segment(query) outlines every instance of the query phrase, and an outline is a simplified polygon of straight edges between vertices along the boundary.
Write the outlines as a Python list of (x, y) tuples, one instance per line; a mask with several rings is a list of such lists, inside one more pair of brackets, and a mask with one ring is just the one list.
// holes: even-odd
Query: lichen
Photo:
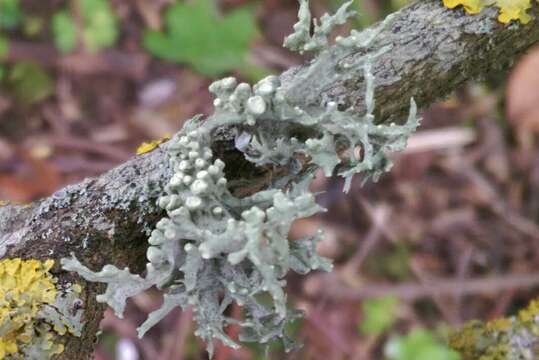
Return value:
[(530, 360), (539, 358), (539, 300), (533, 300), (527, 307), (519, 312), (516, 316), (497, 319), (483, 323), (477, 320), (468, 323), (462, 329), (455, 331), (450, 335), (449, 342), (450, 346), (461, 354), (463, 360)]
[(138, 147), (136, 151), (136, 155), (141, 155), (152, 151), (160, 145), (170, 139), (170, 136), (165, 136), (163, 138), (146, 142), (144, 142), (140, 145)]
[(497, 19), (502, 23), (508, 23), (514, 20), (519, 21), (523, 24), (529, 23), (533, 18), (528, 13), (528, 11), (532, 6), (531, 0), (443, 0), (444, 6), (450, 8), (454, 8), (458, 6), (463, 6), (466, 12), (470, 14), (476, 14), (482, 11), (482, 9), (488, 6), (495, 6), (500, 9), (500, 13)]
[(16, 258), (0, 260), (0, 359), (47, 359), (56, 354), (63, 352), (63, 345), (58, 337), (68, 332), (79, 337), (82, 327), (81, 317), (82, 313), (79, 309), (72, 310), (73, 301), (81, 301), (76, 298), (80, 292), (80, 287), (74, 286), (61, 289), (49, 271), (54, 264), (54, 260), (47, 260), (43, 262), (36, 260), (23, 260)]
[[(166, 211), (167, 216), (158, 222), (148, 241), (146, 274), (141, 276), (108, 264), (99, 272), (91, 271), (74, 257), (62, 259), (63, 269), (73, 271), (88, 280), (107, 284), (105, 293), (98, 296), (98, 301), (107, 303), (121, 317), (127, 299), (154, 285), (165, 293), (162, 308), (152, 313), (139, 329), (141, 336), (175, 307), (193, 307), (198, 327), (195, 334), (205, 340), (211, 356), (214, 338), (231, 347), (238, 348), (238, 341), (265, 343), (280, 339), (288, 352), (297, 345), (285, 333), (286, 324), (302, 315), (298, 311), (288, 309), (285, 291), (285, 277), (290, 270), (304, 275), (312, 270), (331, 270), (331, 262), (317, 254), (316, 245), (323, 235), (321, 230), (308, 239), (290, 240), (288, 234), (293, 221), (323, 211), (308, 188), (316, 169), (321, 168), (327, 176), (338, 175), (345, 179), (345, 192), (350, 189), (352, 177), (360, 173), (364, 181), (370, 178), (375, 180), (392, 166), (386, 153), (403, 149), (410, 134), (418, 125), (415, 103), (412, 98), (409, 119), (402, 124), (379, 124), (375, 121), (374, 80), (372, 69), (379, 56), (390, 50), (389, 45), (377, 51), (370, 51), (370, 46), (380, 31), (392, 21), (390, 17), (374, 31), (354, 32), (348, 37), (338, 39), (330, 52), (327, 36), (335, 25), (342, 24), (352, 13), (346, 4), (332, 16), (327, 15), (315, 23), (313, 35), (309, 32), (311, 17), (306, 0), (301, 0), (297, 30), (285, 40), (285, 45), (299, 52), (312, 51), (316, 54), (298, 81), (314, 75), (332, 57), (334, 73), (360, 74), (364, 78), (366, 111), (361, 114), (352, 107), (342, 109), (334, 101), (323, 101), (315, 107), (290, 103), (286, 88), (277, 76), (269, 76), (253, 86), (230, 77), (215, 82), (208, 88), (215, 96), (215, 113), (205, 120), (200, 115), (187, 122), (182, 130), (161, 147), (167, 151), (173, 174), (158, 201), (159, 206)], [(244, 198), (232, 193), (225, 175), (225, 163), (217, 157), (212, 147), (215, 134), (224, 127), (233, 128), (237, 135), (234, 142), (236, 149), (254, 166), (279, 168), (282, 175), (271, 180), (268, 187)], [(243, 319), (228, 317), (228, 309), (233, 302), (243, 308)], [(231, 339), (225, 329), (232, 323), (242, 328), (238, 339)], [(364, 52), (364, 56), (351, 58), (350, 54)]]

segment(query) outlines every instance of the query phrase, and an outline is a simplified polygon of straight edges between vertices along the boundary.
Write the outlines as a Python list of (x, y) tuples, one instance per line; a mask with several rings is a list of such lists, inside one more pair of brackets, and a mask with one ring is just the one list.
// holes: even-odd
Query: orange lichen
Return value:
[(497, 319), (484, 323), (477, 321), (473, 321), (467, 324), (461, 329), (452, 333), (449, 338), (450, 347), (457, 351), (461, 354), (463, 360), (498, 360), (512, 358), (526, 358), (520, 357), (531, 352), (536, 355), (539, 355), (539, 349), (526, 347), (518, 344), (533, 344), (537, 343), (539, 335), (539, 300), (533, 300), (528, 307), (520, 311), (517, 316)]
[(501, 319), (497, 319), (487, 322), (485, 325), (485, 329), (492, 332), (497, 331), (503, 331), (507, 330), (511, 327), (512, 323), (512, 320), (508, 318), (499, 318)]
[(475, 14), (479, 13), (482, 9), (483, 5), (483, 1), (481, 0), (444, 0), (444, 6), (445, 6), (449, 8), (454, 8), (460, 5), (462, 5), (466, 11), (470, 14)]
[(137, 149), (136, 152), (137, 155), (141, 155), (152, 151), (160, 145), (170, 139), (170, 136), (166, 136), (160, 139), (142, 143)]
[(500, 9), (500, 13), (498, 17), (498, 20), (503, 23), (508, 23), (513, 20), (517, 20), (524, 24), (526, 24), (533, 19), (527, 12), (531, 7), (531, 0), (443, 0), (444, 6), (450, 8), (454, 8), (462, 5), (468, 14), (478, 14), (484, 7), (491, 6), (496, 6)]
[(36, 332), (44, 334), (39, 341), (45, 353), (52, 355), (63, 352), (63, 345), (54, 343), (54, 333), (47, 332), (48, 325), (39, 322), (38, 317), (40, 311), (43, 306), (53, 304), (57, 295), (57, 290), (55, 286), (56, 280), (49, 272), (54, 264), (53, 259), (42, 262), (37, 260), (24, 260), (18, 258), (14, 259), (5, 259), (0, 261), (0, 359), (9, 354), (17, 354), (21, 347), (29, 345), (34, 339)]

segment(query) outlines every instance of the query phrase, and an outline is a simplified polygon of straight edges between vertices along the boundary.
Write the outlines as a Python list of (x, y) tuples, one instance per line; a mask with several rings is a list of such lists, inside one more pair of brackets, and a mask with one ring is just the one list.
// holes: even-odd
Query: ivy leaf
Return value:
[(397, 298), (390, 296), (381, 298), (367, 300), (362, 305), (362, 309), (364, 316), (364, 318), (360, 325), (360, 329), (363, 334), (366, 334), (378, 336), (382, 334), (392, 326), (396, 321), (398, 317), (398, 309), (399, 303)]
[(166, 32), (147, 31), (144, 38), (144, 46), (154, 55), (165, 60), (181, 63), (187, 63), (200, 73), (210, 76), (216, 76), (244, 65), (250, 42), (256, 33), (256, 28), (251, 12), (246, 8), (237, 9), (222, 16), (218, 16), (211, 0), (196, 0), (189, 3), (178, 3), (170, 7), (166, 13)]
[(385, 353), (389, 360), (459, 360), (460, 358), (459, 354), (442, 343), (430, 332), (420, 329), (416, 329), (407, 335), (402, 337), (397, 337), (390, 340), (385, 347)]
[(0, 34), (0, 60), (4, 59), (8, 54), (9, 50), (9, 40), (4, 36)]
[(13, 65), (10, 70), (8, 80), (12, 88), (13, 93), (17, 100), (23, 104), (28, 105), (43, 100), (52, 94), (54, 89), (54, 84), (49, 74), (36, 64), (24, 62), (20, 62)]
[[(118, 20), (108, 0), (78, 0), (82, 21), (82, 26), (81, 33), (82, 41), (86, 49), (91, 52), (96, 52), (103, 48), (109, 47), (114, 45), (119, 35)], [(52, 20), (52, 28), (56, 47), (65, 53), (74, 50), (77, 44), (77, 30), (76, 23), (72, 15), (66, 10), (62, 10), (55, 14)]]
[(97, 51), (102, 48), (109, 47), (115, 44), (119, 34), (118, 28), (117, 19), (108, 1), (109, 0), (80, 0), (81, 11), (83, 15), (84, 23), (84, 27), (82, 35), (86, 48), (91, 51)]
[(0, 27), (8, 30), (12, 30), (16, 28), (20, 23), (22, 19), (22, 12), (20, 8), (19, 0), (0, 0)]
[(76, 47), (77, 39), (77, 34), (76, 27), (75, 23), (70, 15), (65, 11), (60, 11), (53, 16), (52, 21), (52, 26), (54, 37), (54, 42), (57, 48), (61, 51), (65, 53), (72, 51)]

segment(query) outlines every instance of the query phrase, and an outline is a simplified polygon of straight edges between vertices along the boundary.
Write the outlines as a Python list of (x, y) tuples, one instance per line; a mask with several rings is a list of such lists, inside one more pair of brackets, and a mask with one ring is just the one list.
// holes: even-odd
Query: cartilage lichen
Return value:
[[(348, 38), (339, 38), (330, 53), (327, 37), (333, 26), (344, 23), (351, 14), (346, 3), (334, 16), (325, 15), (315, 26), (313, 36), (309, 32), (311, 17), (306, 0), (301, 0), (300, 20), (284, 44), (297, 51), (315, 51), (317, 55), (307, 66), (303, 76), (315, 76), (321, 62), (333, 61), (335, 75), (363, 74), (365, 85), (365, 114), (359, 114), (354, 108), (342, 109), (332, 101), (309, 107), (290, 103), (287, 96), (287, 90), (276, 76), (267, 77), (253, 86), (229, 77), (213, 83), (209, 89), (215, 96), (215, 113), (204, 121), (200, 115), (186, 123), (183, 129), (163, 146), (169, 154), (170, 166), (174, 173), (158, 202), (167, 214), (156, 226), (148, 241), (146, 275), (142, 277), (108, 264), (101, 272), (92, 272), (74, 257), (62, 260), (64, 270), (75, 271), (88, 280), (107, 283), (106, 291), (97, 299), (110, 305), (118, 316), (122, 315), (127, 298), (155, 285), (165, 293), (162, 309), (151, 314), (138, 330), (141, 336), (176, 306), (193, 308), (198, 327), (195, 333), (208, 342), (208, 351), (212, 354), (214, 338), (235, 349), (240, 345), (226, 334), (226, 325), (235, 324), (242, 328), (238, 340), (266, 343), (280, 338), (288, 351), (296, 345), (285, 333), (286, 324), (300, 316), (300, 312), (288, 309), (284, 289), (289, 270), (304, 274), (317, 269), (330, 271), (330, 261), (316, 254), (316, 244), (322, 237), (321, 231), (309, 238), (291, 241), (288, 237), (290, 227), (295, 220), (323, 211), (309, 190), (309, 185), (318, 167), (328, 176), (335, 174), (345, 178), (345, 191), (349, 190), (352, 177), (360, 172), (364, 179), (377, 178), (391, 166), (385, 153), (404, 149), (408, 135), (418, 127), (415, 102), (411, 100), (410, 116), (404, 124), (376, 124), (374, 116), (374, 86), (373, 65), (381, 54), (386, 53), (390, 48), (374, 51), (369, 48), (378, 33), (391, 19), (374, 31), (354, 32)], [(236, 133), (235, 146), (255, 166), (270, 165), (287, 170), (263, 190), (245, 197), (239, 197), (230, 192), (224, 172), (225, 163), (211, 150), (215, 132), (224, 127), (234, 128)], [(243, 319), (228, 317), (228, 309), (233, 302), (243, 308)], [(361, 50), (366, 54), (352, 61), (350, 55)], [(263, 299), (272, 299), (270, 307)]]
[(80, 292), (80, 287), (76, 285), (61, 288), (49, 271), (55, 263), (52, 259), (44, 262), (36, 260), (23, 260), (17, 258), (0, 260), (0, 359), (47, 359), (56, 354), (63, 352), (63, 344), (57, 339), (68, 332), (76, 336), (80, 336), (82, 328), (81, 316), (83, 312), (79, 309), (73, 309), (74, 302), (78, 301), (77, 296)]

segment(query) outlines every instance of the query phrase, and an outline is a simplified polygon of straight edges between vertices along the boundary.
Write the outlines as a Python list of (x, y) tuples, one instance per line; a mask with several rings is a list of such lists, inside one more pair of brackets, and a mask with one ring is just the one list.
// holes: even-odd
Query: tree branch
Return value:
[[(98, 270), (109, 262), (121, 267), (127, 266), (134, 272), (143, 272), (145, 263), (146, 231), (152, 228), (161, 214), (154, 202), (170, 176), (170, 171), (164, 150), (157, 149), (150, 153), (139, 156), (100, 176), (65, 188), (46, 199), (24, 206), (0, 206), (0, 257), (5, 258), (61, 259), (73, 253), (91, 269)], [(396, 13), (392, 24), (379, 35), (369, 50), (375, 51), (391, 43), (393, 49), (380, 57), (373, 70), (376, 80), (376, 102), (380, 120), (391, 121), (401, 118), (408, 109), (410, 97), (414, 97), (421, 107), (425, 107), (447, 94), (467, 80), (507, 69), (517, 56), (539, 40), (539, 27), (536, 19), (527, 25), (504, 26), (496, 21), (496, 12), (490, 8), (475, 16), (466, 15), (463, 11), (445, 9), (440, 0), (423, 0)], [(280, 76), (289, 101), (304, 108), (334, 101), (346, 108), (352, 104), (359, 112), (364, 110), (364, 84), (361, 76), (345, 81), (341, 78), (321, 77), (314, 74), (305, 78), (307, 66), (289, 70)], [(215, 138), (214, 151), (226, 164), (227, 175), (232, 174), (231, 186), (236, 193), (252, 192), (264, 187), (269, 176), (279, 176), (280, 169), (256, 169), (241, 160), (242, 154), (234, 150), (234, 129), (223, 129)], [(58, 358), (71, 359), (91, 356), (103, 307), (96, 302), (95, 295), (103, 290), (100, 285), (88, 283), (60, 270), (58, 265), (52, 270), (62, 283), (75, 281), (83, 284), (84, 318), (86, 322), (81, 338), (65, 335), (66, 349)], [(335, 63), (317, 70), (331, 74)], [(539, 16), (539, 10), (534, 6), (534, 16)], [(301, 82), (293, 81), (300, 77), (305, 79)]]

